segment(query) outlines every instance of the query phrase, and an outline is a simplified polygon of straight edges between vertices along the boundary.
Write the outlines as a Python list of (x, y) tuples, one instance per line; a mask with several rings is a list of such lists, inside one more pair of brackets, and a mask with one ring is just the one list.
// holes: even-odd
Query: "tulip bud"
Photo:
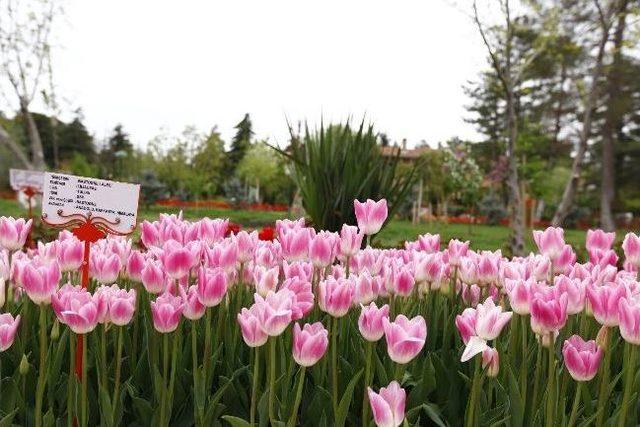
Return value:
[(486, 371), (486, 376), (493, 378), (497, 377), (499, 370), (499, 354), (497, 350), (493, 348), (488, 348), (482, 352), (482, 366)]
[(609, 342), (609, 329), (608, 327), (603, 325), (597, 333), (596, 342), (598, 346), (606, 351), (607, 351)]
[(59, 339), (60, 333), (59, 321), (56, 319), (51, 330), (50, 337), (52, 341), (56, 341)]
[(25, 354), (23, 354), (21, 361), (19, 365), (19, 373), (24, 376), (28, 374), (29, 370), (29, 363), (27, 358)]

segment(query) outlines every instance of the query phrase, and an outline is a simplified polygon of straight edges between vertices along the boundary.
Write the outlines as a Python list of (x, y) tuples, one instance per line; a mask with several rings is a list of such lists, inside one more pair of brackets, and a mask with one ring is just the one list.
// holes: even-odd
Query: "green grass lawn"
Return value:
[[(508, 242), (509, 228), (500, 226), (475, 225), (471, 226), (459, 224), (447, 224), (439, 222), (425, 223), (414, 225), (409, 221), (401, 220), (394, 220), (384, 229), (376, 239), (382, 246), (400, 246), (406, 240), (412, 240), (424, 233), (440, 233), (442, 242), (455, 238), (462, 240), (471, 240), (473, 249), (506, 249)], [(272, 212), (202, 208), (183, 209), (183, 216), (188, 219), (198, 219), (206, 216), (211, 218), (222, 217), (240, 224), (246, 228), (255, 228), (274, 223), (278, 219), (287, 218), (287, 212)], [(181, 209), (155, 206), (148, 209), (141, 209), (138, 221), (156, 219), (160, 213), (177, 213)], [(9, 216), (25, 216), (27, 212), (14, 201), (0, 200), (0, 215)], [(579, 249), (584, 246), (585, 232), (578, 230), (566, 230), (565, 235), (566, 241)], [(527, 233), (526, 250), (530, 251), (534, 250), (535, 246), (531, 237), (531, 233)]]

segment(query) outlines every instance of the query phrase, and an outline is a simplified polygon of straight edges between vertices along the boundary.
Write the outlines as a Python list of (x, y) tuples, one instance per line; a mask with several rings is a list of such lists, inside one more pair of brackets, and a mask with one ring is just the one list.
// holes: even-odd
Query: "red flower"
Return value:
[(273, 227), (269, 226), (264, 226), (260, 231), (258, 235), (260, 241), (261, 240), (266, 241), (270, 241), (274, 240), (275, 236), (275, 230)]
[(228, 226), (225, 235), (226, 238), (232, 234), (236, 234), (240, 231), (241, 227), (239, 224), (230, 222), (229, 221)]

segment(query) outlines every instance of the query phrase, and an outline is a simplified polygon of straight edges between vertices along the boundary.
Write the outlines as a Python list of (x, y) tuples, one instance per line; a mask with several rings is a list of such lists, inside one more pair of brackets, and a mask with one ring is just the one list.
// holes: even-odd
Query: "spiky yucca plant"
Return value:
[(299, 135), (289, 126), (291, 137), (291, 146), (285, 150), (275, 149), (291, 160), (293, 178), (300, 190), (304, 209), (318, 229), (338, 231), (342, 224), (356, 224), (353, 206), (353, 199), (364, 200), (368, 198), (376, 200), (386, 197), (389, 207), (389, 218), (391, 218), (409, 194), (417, 177), (415, 164), (407, 173), (399, 173), (398, 165), (400, 150), (392, 157), (383, 157), (373, 125), (365, 125), (364, 118), (358, 128), (352, 128), (349, 122), (326, 126), (321, 122), (320, 128), (311, 132), (306, 125), (303, 136)]

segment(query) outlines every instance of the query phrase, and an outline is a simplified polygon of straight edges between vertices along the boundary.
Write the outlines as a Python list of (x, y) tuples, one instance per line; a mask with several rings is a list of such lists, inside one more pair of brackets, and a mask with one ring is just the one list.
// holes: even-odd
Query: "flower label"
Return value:
[(42, 208), (43, 218), (47, 223), (54, 225), (65, 225), (71, 220), (81, 217), (92, 218), (94, 222), (102, 224), (117, 233), (128, 234), (132, 232), (136, 226), (138, 204), (140, 185), (127, 183), (55, 173), (45, 172)]
[(10, 185), (13, 190), (17, 191), (21, 191), (27, 188), (31, 188), (37, 192), (42, 192), (43, 188), (44, 174), (42, 171), (15, 169), (11, 168), (10, 171)]

